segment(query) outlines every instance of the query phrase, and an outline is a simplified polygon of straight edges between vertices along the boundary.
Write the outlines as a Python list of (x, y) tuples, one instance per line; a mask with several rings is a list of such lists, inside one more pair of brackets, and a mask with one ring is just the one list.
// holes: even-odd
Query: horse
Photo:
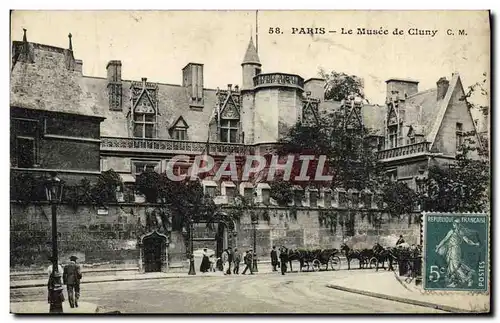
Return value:
[[(359, 263), (359, 269), (362, 269), (365, 264), (370, 253), (370, 249), (357, 250), (359, 249), (353, 249), (349, 248), (345, 243), (343, 244), (342, 244), (340, 249), (344, 254), (346, 258), (348, 265), (348, 270), (350, 270), (350, 263), (352, 259), (358, 259)], [(368, 260), (370, 259), (369, 257)]]
[(296, 249), (287, 249), (288, 255), (288, 259), (290, 270), (291, 273), (293, 271), (292, 266), (292, 261), (296, 260), (299, 261), (300, 265), (299, 271), (302, 271), (302, 267), (304, 266), (304, 251), (303, 251)]
[[(385, 265), (386, 260), (388, 262), (388, 266), (387, 270), (394, 270), (393, 265), (393, 256), (390, 249), (387, 249), (382, 246), (377, 242), (372, 249), (374, 254), (374, 258), (376, 259), (376, 271), (378, 271), (379, 267), (379, 263), (382, 263), (382, 267), (385, 271), (386, 270)], [(370, 262), (371, 264), (371, 259)]]

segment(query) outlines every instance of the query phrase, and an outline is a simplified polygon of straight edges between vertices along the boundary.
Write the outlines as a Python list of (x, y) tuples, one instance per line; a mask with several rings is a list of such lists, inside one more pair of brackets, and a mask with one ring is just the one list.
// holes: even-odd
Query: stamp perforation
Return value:
[[(488, 213), (471, 212), (462, 212), (458, 213), (446, 212), (436, 212), (433, 211), (429, 212), (422, 212), (421, 222), (422, 259), (422, 266), (423, 288), (420, 293), (427, 295), (490, 295), (490, 291), (491, 285), (490, 281), (491, 269), (490, 253), (491, 243), (490, 239), (491, 227), (489, 222), (490, 216)], [(487, 229), (486, 238), (486, 242), (487, 246), (485, 258), (487, 263), (487, 273), (486, 290), (469, 290), (463, 289), (457, 290), (429, 289), (427, 286), (427, 272), (426, 274), (427, 266), (427, 241), (426, 236), (428, 232), (428, 223), (427, 218), (430, 216), (437, 216), (435, 215), (455, 217), (472, 216), (487, 217), (486, 225)]]

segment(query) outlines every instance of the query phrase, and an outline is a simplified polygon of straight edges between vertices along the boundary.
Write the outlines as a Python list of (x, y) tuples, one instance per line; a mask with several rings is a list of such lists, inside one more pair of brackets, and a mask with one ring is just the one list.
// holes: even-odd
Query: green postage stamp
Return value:
[(423, 240), (424, 244), (423, 267), (424, 290), (472, 291), (477, 292), (487, 292), (489, 284), (489, 215), (482, 213), (423, 213)]

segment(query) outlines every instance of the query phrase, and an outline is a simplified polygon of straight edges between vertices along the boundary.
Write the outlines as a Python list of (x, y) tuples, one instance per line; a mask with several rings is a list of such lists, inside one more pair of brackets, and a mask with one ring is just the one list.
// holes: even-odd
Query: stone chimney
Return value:
[(186, 89), (190, 100), (190, 107), (203, 107), (204, 103), (203, 89), (204, 87), (203, 64), (193, 63), (189, 63), (182, 69), (183, 79), (183, 85)]
[(121, 70), (122, 64), (120, 60), (113, 60), (109, 61), (106, 68), (107, 70), (107, 78), (108, 82), (121, 82)]
[(113, 111), (122, 111), (122, 86), (121, 69), (122, 65), (121, 61), (117, 60), (113, 60), (108, 62), (106, 69), (107, 69), (107, 78), (108, 84), (107, 84), (109, 104), (109, 109)]
[(437, 82), (437, 101), (442, 100), (445, 96), (447, 92), (449, 86), (449, 82), (445, 77), (441, 77)]

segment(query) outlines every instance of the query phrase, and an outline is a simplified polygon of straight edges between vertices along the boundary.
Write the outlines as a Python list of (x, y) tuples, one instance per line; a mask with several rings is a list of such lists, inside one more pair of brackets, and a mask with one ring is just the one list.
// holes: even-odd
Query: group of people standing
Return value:
[(254, 257), (256, 256), (252, 249), (247, 250), (243, 254), (236, 248), (229, 247), (224, 249), (221, 255), (221, 257), (216, 259), (213, 254), (209, 255), (208, 253), (208, 249), (203, 249), (203, 256), (200, 268), (201, 273), (211, 272), (215, 272), (217, 270), (223, 271), (224, 275), (239, 274), (240, 269), (240, 265), (242, 261), (245, 267), (241, 274), (245, 275), (248, 269), (251, 275), (254, 275), (252, 266)]
[[(241, 274), (244, 275), (249, 271), (250, 275), (254, 275), (253, 261), (256, 256), (255, 252), (252, 249), (246, 250), (243, 254), (236, 248), (229, 247), (224, 250), (219, 258), (215, 258), (214, 254), (209, 254), (207, 248), (203, 249), (203, 255), (200, 267), (200, 272), (205, 273), (209, 272), (222, 271), (225, 275), (240, 274), (240, 265), (242, 261), (245, 267)], [(274, 245), (270, 254), (273, 271), (277, 271), (277, 267), (281, 268), (282, 275), (285, 275), (287, 270), (288, 254), (288, 249), (283, 246), (278, 249)]]

